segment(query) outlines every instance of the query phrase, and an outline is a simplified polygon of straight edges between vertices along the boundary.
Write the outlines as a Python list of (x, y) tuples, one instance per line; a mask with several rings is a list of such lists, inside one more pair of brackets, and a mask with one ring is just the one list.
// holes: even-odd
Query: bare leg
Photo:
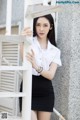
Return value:
[(31, 120), (37, 120), (37, 112), (32, 110), (31, 113)]
[(51, 114), (51, 112), (46, 112), (38, 111), (38, 120), (50, 120)]

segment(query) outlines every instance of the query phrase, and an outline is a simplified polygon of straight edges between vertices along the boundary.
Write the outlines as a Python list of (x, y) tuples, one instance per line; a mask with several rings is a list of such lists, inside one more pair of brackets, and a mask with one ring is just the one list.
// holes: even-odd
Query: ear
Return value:
[(50, 27), (50, 30), (52, 30), (52, 27)]
[(50, 25), (50, 30), (52, 30), (53, 26), (53, 24)]

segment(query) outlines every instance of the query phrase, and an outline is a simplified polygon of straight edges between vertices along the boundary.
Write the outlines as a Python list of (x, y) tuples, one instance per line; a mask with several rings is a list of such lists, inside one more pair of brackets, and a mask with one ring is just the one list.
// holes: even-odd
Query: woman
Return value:
[[(54, 91), (52, 86), (52, 82), (51, 81), (54, 77), (58, 66), (61, 66), (60, 54), (60, 50), (56, 47), (55, 37), (54, 28), (54, 23), (53, 18), (50, 14), (48, 15), (42, 16), (34, 19), (33, 28), (33, 42), (31, 51), (32, 52), (27, 54), (27, 60), (31, 62), (33, 71), (32, 74), (32, 109), (32, 120), (50, 120), (51, 114), (52, 111), (53, 113), (54, 101)], [(23, 35), (31, 36), (30, 35), (32, 34), (30, 28), (25, 28), (22, 34)]]

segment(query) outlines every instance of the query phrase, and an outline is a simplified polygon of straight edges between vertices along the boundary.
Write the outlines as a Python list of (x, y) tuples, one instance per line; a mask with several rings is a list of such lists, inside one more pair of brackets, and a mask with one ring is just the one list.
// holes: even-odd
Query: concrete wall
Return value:
[(68, 110), (69, 108), (68, 117), (70, 120), (71, 120), (75, 119), (73, 120), (80, 120), (80, 71), (79, 73), (80, 69), (80, 5), (77, 5), (73, 6), (73, 12), (72, 27), (72, 32), (71, 47), (71, 58), (70, 71), (70, 75), (69, 90), (69, 101), (68, 105), (69, 103), (69, 107)]
[[(62, 5), (63, 9), (64, 8), (63, 12), (59, 13), (58, 22), (58, 37), (57, 43), (60, 49), (61, 49), (62, 55), (61, 54), (62, 62), (63, 66), (57, 70), (57, 73), (54, 80), (53, 79), (53, 84), (55, 92), (55, 108), (60, 111), (63, 115), (64, 117), (65, 115), (66, 120), (80, 120), (80, 86), (80, 72), (79, 74), (80, 68), (80, 34), (80, 5)], [(52, 118), (56, 117), (55, 116), (53, 113)], [(54, 119), (57, 120), (57, 119), (58, 118)]]

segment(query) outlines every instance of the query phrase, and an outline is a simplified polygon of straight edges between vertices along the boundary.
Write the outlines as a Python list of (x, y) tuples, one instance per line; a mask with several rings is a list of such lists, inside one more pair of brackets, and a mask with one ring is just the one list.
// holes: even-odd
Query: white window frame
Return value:
[[(18, 27), (18, 34), (22, 33), (21, 32), (21, 21), (17, 22), (16, 22), (11, 25), (11, 27)], [(19, 105), (18, 100), (16, 97), (16, 108), (17, 108), (15, 112), (15, 114), (16, 116), (19, 112), (19, 108), (18, 105), (19, 107), (18, 103)], [(0, 29), (6, 29), (6, 24), (1, 24), (0, 27)], [(0, 41), (0, 56), (2, 53), (2, 43)], [(19, 86), (18, 82), (19, 82), (17, 79), (16, 86), (18, 86), (17, 90), (18, 92)], [(18, 55), (18, 60), (19, 62), (20, 55), (18, 53), (19, 57)], [(0, 78), (1, 76), (1, 70), (0, 72)], [(0, 66), (1, 64), (1, 59), (0, 60)], [(19, 47), (18, 48), (19, 50)], [(0, 57), (1, 58), (1, 55)], [(19, 63), (18, 62), (18, 64), (19, 64)], [(19, 78), (18, 77), (18, 79), (19, 79)], [(0, 80), (0, 82), (1, 82), (1, 81)]]
[[(19, 26), (18, 33), (19, 35), (21, 31), (21, 21), (16, 22), (18, 23), (14, 22), (16, 23), (12, 23), (11, 27), (14, 27)], [(0, 29), (6, 28), (6, 24), (0, 24)]]

